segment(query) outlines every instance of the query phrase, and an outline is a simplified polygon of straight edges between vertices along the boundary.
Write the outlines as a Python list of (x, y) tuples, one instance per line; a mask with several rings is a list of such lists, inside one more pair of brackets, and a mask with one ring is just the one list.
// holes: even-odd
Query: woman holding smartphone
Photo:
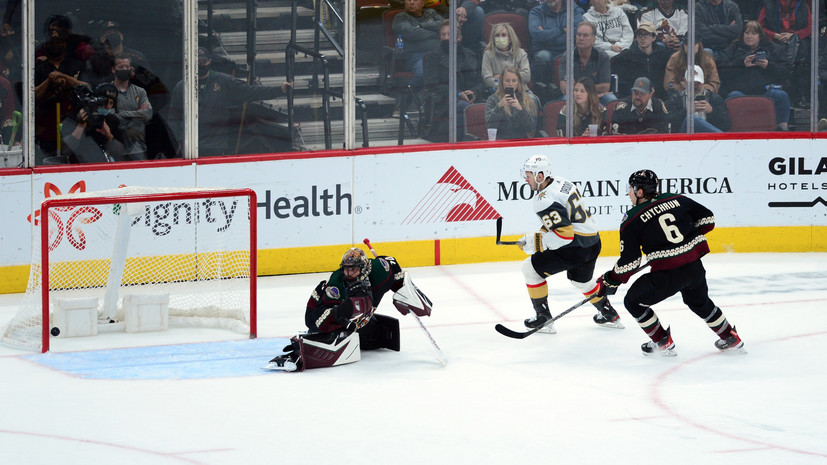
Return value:
[(740, 37), (718, 55), (717, 63), (723, 87), (727, 92), (726, 98), (748, 95), (764, 95), (772, 99), (775, 105), (775, 114), (777, 129), (783, 131), (787, 131), (790, 112), (790, 97), (782, 87), (790, 73), (784, 62), (782, 48), (774, 44), (766, 35), (758, 21), (750, 21), (745, 24)]
[(533, 96), (525, 85), (517, 68), (508, 65), (502, 73), (496, 92), (487, 99), (486, 106), (486, 124), (489, 129), (497, 128), (497, 140), (534, 137), (537, 121), (537, 107)]

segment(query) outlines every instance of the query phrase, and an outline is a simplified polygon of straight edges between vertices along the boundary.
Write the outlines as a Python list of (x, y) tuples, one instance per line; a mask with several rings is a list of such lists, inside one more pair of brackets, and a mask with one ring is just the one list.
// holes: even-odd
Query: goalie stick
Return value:
[[(436, 352), (436, 358), (441, 362), (443, 366), (447, 366), (447, 360), (442, 351), (428, 330), (421, 321), (418, 315), (413, 312), (409, 312), (414, 318), (426, 335)], [(365, 238), (363, 241), (369, 249), (375, 258), (379, 258), (377, 253), (372, 246), (368, 238)]]
[(588, 302), (592, 298), (590, 297), (584, 299), (573, 306), (565, 310), (558, 315), (554, 317), (543, 325), (524, 332), (520, 332), (509, 329), (501, 324), (497, 324), (495, 327), (496, 331), (510, 338), (521, 339), (525, 338), (537, 332), (557, 320), (578, 308)]

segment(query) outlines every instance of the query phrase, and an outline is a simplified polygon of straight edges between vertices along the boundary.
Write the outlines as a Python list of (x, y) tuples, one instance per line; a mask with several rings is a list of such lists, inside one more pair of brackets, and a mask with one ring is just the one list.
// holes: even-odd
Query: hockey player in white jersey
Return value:
[(524, 262), (522, 268), (530, 298), (537, 315), (524, 321), (527, 328), (544, 327), (540, 332), (556, 333), (548, 303), (547, 277), (565, 271), (570, 282), (586, 297), (594, 297), (589, 300), (599, 311), (592, 319), (599, 326), (624, 329), (617, 313), (605, 296), (600, 297), (596, 295), (598, 288), (592, 278), (597, 258), (602, 248), (596, 222), (589, 213), (586, 203), (573, 183), (558, 176), (553, 176), (549, 160), (545, 155), (536, 155), (529, 158), (524, 164), (521, 175), (535, 193), (532, 201), (534, 210), (542, 223), (541, 231), (526, 234), (518, 243), (529, 256)]

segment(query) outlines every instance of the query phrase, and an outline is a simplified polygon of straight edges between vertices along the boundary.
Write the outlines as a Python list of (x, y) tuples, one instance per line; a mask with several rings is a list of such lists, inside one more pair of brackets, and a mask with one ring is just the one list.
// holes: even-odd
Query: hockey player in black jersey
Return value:
[(630, 175), (628, 194), (634, 207), (627, 212), (620, 227), (620, 258), (611, 270), (598, 278), (599, 295), (613, 295), (619, 285), (628, 281), (642, 266), (641, 250), (646, 256), (652, 271), (638, 278), (628, 290), (624, 302), (625, 306), (651, 340), (641, 346), (644, 355), (659, 354), (665, 356), (676, 356), (675, 347), (669, 328), (664, 329), (652, 306), (680, 292), (684, 303), (719, 336), (714, 346), (722, 351), (734, 349), (742, 351), (743, 343), (720, 309), (710, 299), (701, 257), (710, 251), (704, 235), (714, 228), (714, 215), (709, 209), (683, 195), (667, 193), (658, 194), (659, 179), (652, 170), (639, 170)]
[(575, 185), (569, 181), (558, 176), (553, 176), (548, 158), (544, 155), (534, 155), (525, 162), (521, 175), (535, 193), (532, 201), (534, 210), (542, 223), (541, 231), (527, 234), (519, 243), (524, 252), (531, 256), (524, 261), (522, 269), (530, 298), (537, 315), (524, 321), (527, 328), (544, 327), (540, 332), (556, 333), (548, 304), (547, 277), (565, 271), (568, 279), (599, 311), (592, 319), (600, 326), (623, 329), (619, 316), (605, 295), (597, 296), (598, 287), (592, 282), (595, 263), (601, 249), (600, 238), (596, 222), (588, 212), (588, 208)]
[(411, 310), (418, 316), (430, 316), (432, 304), (412, 282), (393, 257), (383, 255), (370, 260), (361, 249), (355, 247), (348, 250), (342, 259), (340, 268), (333, 272), (327, 280), (319, 283), (308, 300), (305, 315), (305, 323), (309, 332), (291, 338), (291, 344), (284, 349), (285, 354), (276, 356), (263, 369), (289, 371), (301, 371), (305, 369), (342, 365), (360, 360), (361, 350), (371, 350), (385, 348), (396, 351), (400, 351), (399, 322), (395, 318), (374, 313), (382, 298), (388, 291), (394, 291), (393, 302), (398, 311), (405, 316)]

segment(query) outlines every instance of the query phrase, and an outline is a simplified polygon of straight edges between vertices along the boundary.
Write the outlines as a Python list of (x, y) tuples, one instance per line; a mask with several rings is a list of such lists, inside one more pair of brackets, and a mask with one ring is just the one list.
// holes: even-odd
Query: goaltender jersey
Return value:
[(673, 269), (698, 260), (710, 251), (704, 234), (713, 230), (715, 225), (712, 211), (689, 198), (679, 194), (663, 193), (649, 201), (635, 206), (626, 213), (620, 227), (620, 257), (610, 274), (609, 279), (626, 283), (641, 265), (642, 259), (641, 252), (645, 255), (653, 271)]
[[(534, 211), (543, 223), (543, 229), (549, 232), (542, 235), (542, 242), (546, 249), (558, 249), (564, 247), (590, 247), (600, 242), (597, 223), (588, 213), (582, 202), (582, 198), (576, 186), (568, 180), (555, 176), (550, 184), (534, 196), (533, 203)], [(534, 250), (542, 250), (541, 247)]]

